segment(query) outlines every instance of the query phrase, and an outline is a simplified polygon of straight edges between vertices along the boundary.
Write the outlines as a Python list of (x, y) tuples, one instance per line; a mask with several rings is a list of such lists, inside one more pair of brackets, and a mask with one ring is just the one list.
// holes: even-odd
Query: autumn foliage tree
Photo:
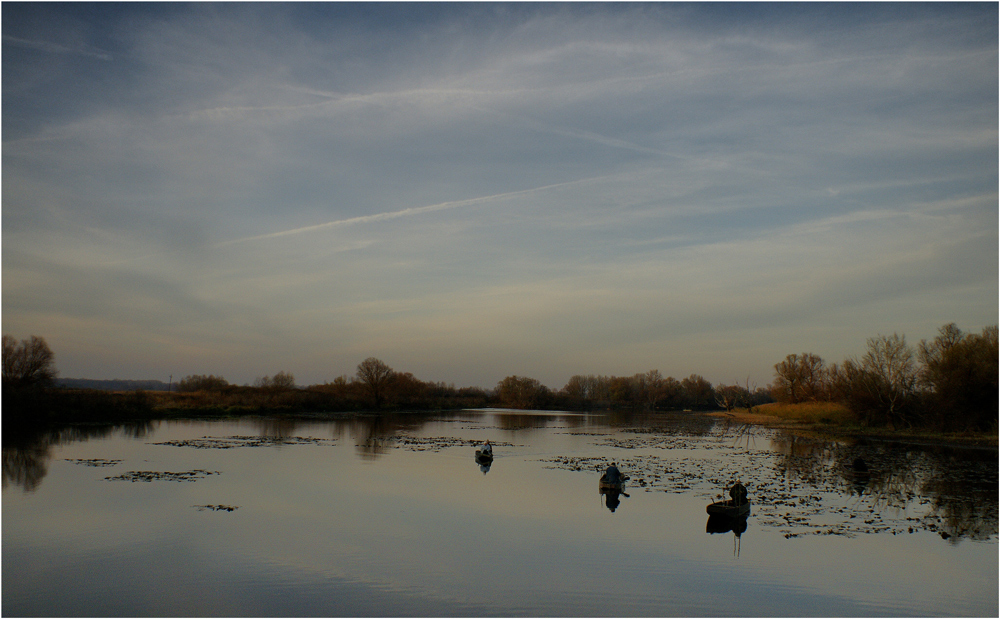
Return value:
[(715, 394), (711, 383), (703, 377), (697, 374), (693, 374), (686, 378), (680, 381), (686, 398), (686, 402), (689, 408), (703, 410), (712, 408), (715, 403)]
[(209, 391), (220, 391), (229, 386), (228, 381), (221, 376), (209, 375), (189, 375), (177, 382), (177, 392), (184, 392)]
[(494, 391), (495, 396), (501, 404), (509, 408), (524, 409), (540, 408), (546, 404), (549, 396), (549, 389), (535, 379), (513, 375), (505, 378), (498, 383)]

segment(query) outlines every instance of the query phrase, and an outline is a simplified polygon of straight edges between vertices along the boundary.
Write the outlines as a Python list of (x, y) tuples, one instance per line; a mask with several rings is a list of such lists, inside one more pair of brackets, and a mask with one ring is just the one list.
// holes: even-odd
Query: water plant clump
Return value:
[(132, 471), (116, 476), (105, 477), (105, 480), (112, 481), (146, 482), (161, 481), (186, 482), (194, 482), (209, 476), (222, 474), (218, 471), (210, 471), (199, 469), (189, 471), (175, 472), (143, 471)]

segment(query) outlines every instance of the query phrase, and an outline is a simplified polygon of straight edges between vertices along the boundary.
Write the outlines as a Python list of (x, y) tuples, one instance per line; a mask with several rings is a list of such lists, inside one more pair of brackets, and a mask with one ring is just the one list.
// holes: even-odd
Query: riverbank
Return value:
[(758, 425), (788, 430), (798, 434), (837, 439), (857, 439), (861, 438), (924, 445), (942, 445), (998, 449), (998, 433), (967, 432), (959, 433), (946, 433), (915, 429), (899, 429), (864, 427), (857, 423), (848, 409), (839, 404), (826, 402), (812, 402), (797, 404), (771, 403), (756, 407), (752, 414), (745, 409), (705, 413), (709, 416), (728, 419), (736, 423)]

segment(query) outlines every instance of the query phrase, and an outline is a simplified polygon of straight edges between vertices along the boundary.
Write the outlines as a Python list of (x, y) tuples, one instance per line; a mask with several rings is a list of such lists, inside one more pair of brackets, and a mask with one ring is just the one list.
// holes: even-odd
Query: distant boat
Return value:
[(627, 476), (622, 476), (616, 481), (608, 481), (606, 475), (602, 475), (599, 481), (599, 489), (606, 491), (616, 491), (621, 492), (625, 486), (625, 482), (630, 478)]
[(725, 500), (712, 503), (705, 508), (709, 515), (720, 515), (732, 518), (737, 518), (749, 514), (750, 510), (750, 502), (747, 501), (737, 504), (732, 500)]
[(475, 454), (475, 458), (478, 463), (485, 464), (493, 462), (493, 455), (491, 451), (486, 451), (476, 450)]

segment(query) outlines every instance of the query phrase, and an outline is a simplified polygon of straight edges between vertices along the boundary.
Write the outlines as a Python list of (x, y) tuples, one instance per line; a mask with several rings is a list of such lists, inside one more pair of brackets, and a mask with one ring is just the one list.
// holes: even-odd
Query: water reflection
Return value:
[(772, 446), (779, 455), (777, 467), (786, 480), (793, 484), (806, 484), (814, 489), (838, 491), (853, 497), (855, 509), (868, 511), (876, 516), (889, 516), (914, 521), (918, 519), (906, 516), (908, 508), (918, 505), (931, 507), (920, 520), (920, 527), (939, 533), (942, 538), (956, 541), (960, 538), (988, 540), (998, 532), (998, 473), (995, 450), (958, 448), (943, 446), (912, 446), (882, 441), (860, 440), (849, 442), (824, 441), (783, 434), (772, 438)]
[[(725, 474), (747, 472), (751, 478), (745, 480), (756, 496), (758, 522), (767, 526), (830, 531), (829, 519), (822, 521), (833, 509), (844, 516), (834, 533), (932, 531), (954, 543), (962, 539), (989, 540), (998, 534), (998, 474), (995, 451), (895, 444), (875, 440), (832, 441), (796, 436), (785, 432), (748, 427), (697, 415), (634, 414), (617, 410), (606, 414), (544, 413), (497, 411), (457, 411), (291, 419), (265, 418), (243, 421), (265, 437), (290, 438), (320, 422), (334, 438), (351, 437), (360, 458), (372, 461), (397, 448), (436, 451), (452, 447), (471, 447), (477, 443), (450, 434), (442, 437), (418, 437), (419, 430), (429, 423), (464, 422), (479, 424), (477, 428), (532, 432), (546, 428), (616, 428), (626, 433), (601, 440), (625, 449), (652, 449), (652, 456), (630, 451), (624, 460), (641, 488), (691, 492), (703, 481), (723, 483)], [(5, 427), (3, 435), (3, 489), (13, 485), (29, 493), (37, 489), (48, 473), (55, 445), (116, 435), (140, 440), (159, 426), (161, 421), (136, 423), (35, 428)], [(716, 462), (712, 455), (681, 461), (658, 457), (658, 449), (685, 449), (695, 440), (714, 436), (730, 444), (735, 436), (737, 451)], [(570, 453), (546, 461), (578, 471), (608, 462), (603, 458), (582, 458)], [(620, 506), (624, 488), (601, 490), (601, 504), (614, 513)], [(828, 493), (847, 498), (847, 504), (831, 505)], [(493, 462), (475, 461), (483, 474), (490, 472)]]
[(599, 492), (604, 498), (604, 504), (613, 514), (620, 505), (620, 497), (624, 495), (627, 499), (630, 495), (623, 491), (621, 487), (615, 488), (599, 487)]
[(160, 425), (157, 421), (142, 421), (129, 423), (68, 426), (57, 427), (24, 425), (5, 425), (3, 433), (2, 454), (2, 486), (5, 490), (11, 483), (25, 492), (34, 492), (47, 474), (53, 446), (96, 438), (103, 438), (117, 435), (132, 439), (142, 439)]
[(706, 526), (706, 532), (712, 534), (726, 533), (731, 531), (738, 537), (747, 530), (749, 513), (738, 517), (732, 517), (721, 514), (710, 514)]
[(741, 549), (742, 534), (747, 530), (749, 513), (735, 518), (720, 514), (710, 514), (706, 526), (706, 532), (710, 534), (720, 534), (730, 532), (734, 533), (734, 556), (739, 557)]

